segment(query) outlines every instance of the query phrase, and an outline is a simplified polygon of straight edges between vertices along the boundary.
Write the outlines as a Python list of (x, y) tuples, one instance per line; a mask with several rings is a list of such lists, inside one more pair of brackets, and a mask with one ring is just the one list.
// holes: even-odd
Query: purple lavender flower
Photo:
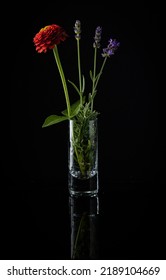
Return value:
[(118, 43), (116, 39), (110, 39), (107, 48), (104, 48), (103, 51), (102, 56), (105, 57), (111, 57), (109, 56), (114, 55), (115, 52), (120, 45), (119, 41)]
[(75, 37), (77, 40), (81, 39), (81, 34), (80, 36), (81, 32), (81, 22), (78, 20), (76, 20), (74, 28), (75, 35), (76, 33)]
[(95, 31), (95, 35), (94, 40), (95, 40), (93, 44), (93, 47), (96, 48), (100, 48), (100, 44), (101, 38), (102, 28), (99, 26), (98, 26)]

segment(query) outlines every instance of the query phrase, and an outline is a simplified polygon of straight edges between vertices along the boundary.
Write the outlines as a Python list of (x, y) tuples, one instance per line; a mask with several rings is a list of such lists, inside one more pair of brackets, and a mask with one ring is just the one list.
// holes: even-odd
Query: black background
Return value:
[[(165, 201), (163, 196), (165, 181), (165, 152), (163, 111), (161, 86), (162, 82), (162, 63), (164, 51), (164, 19), (162, 15), (162, 7), (150, 5), (132, 4), (108, 4), (85, 4), (57, 5), (49, 2), (35, 6), (25, 3), (18, 5), (13, 5), (3, 10), (8, 19), (5, 24), (7, 48), (6, 64), (7, 78), (6, 84), (7, 110), (3, 116), (3, 124), (9, 120), (10, 126), (5, 125), (4, 157), (2, 171), (3, 182), (1, 199), (5, 208), (2, 215), (4, 219), (2, 234), (7, 247), (2, 253), (2, 258), (68, 258), (68, 254), (60, 248), (54, 255), (50, 249), (51, 244), (59, 238), (63, 238), (64, 247), (68, 249), (67, 234), (63, 232), (63, 224), (68, 212), (67, 167), (67, 158), (68, 124), (65, 122), (46, 128), (41, 127), (46, 117), (52, 114), (59, 114), (65, 107), (65, 101), (60, 79), (52, 51), (45, 54), (38, 54), (33, 44), (33, 38), (40, 29), (46, 25), (55, 23), (63, 27), (69, 35), (69, 39), (59, 45), (59, 51), (65, 74), (67, 79), (77, 82), (77, 68), (76, 45), (73, 32), (74, 21), (79, 19), (82, 24), (81, 54), (82, 58), (82, 70), (87, 80), (87, 90), (89, 86), (89, 71), (92, 66), (93, 50), (92, 46), (94, 31), (97, 26), (102, 26), (102, 47), (106, 46), (110, 37), (115, 38), (120, 42), (120, 47), (114, 56), (107, 63), (100, 81), (94, 107), (100, 112), (99, 121), (99, 168), (101, 200), (101, 213), (106, 213), (102, 219), (100, 228), (102, 245), (101, 258), (163, 258), (162, 248), (165, 248), (164, 235)], [(47, 225), (48, 207), (53, 216), (54, 202), (55, 200), (55, 211), (59, 216), (55, 223), (59, 230), (59, 235), (53, 224), (51, 228)], [(72, 101), (77, 97), (73, 89), (69, 86)], [(115, 224), (118, 235), (112, 233)], [(28, 210), (29, 203), (33, 210)], [(48, 245), (45, 240), (45, 233), (47, 237)], [(33, 221), (33, 211), (36, 218)], [(45, 221), (41, 218), (43, 213)], [(11, 230), (14, 226), (15, 231)]]
[[(72, 6), (62, 12), (53, 5), (49, 5), (34, 7), (24, 5), (24, 10), (20, 8), (20, 13), (13, 13), (14, 22), (13, 23), (14, 31), (12, 40), (10, 61), (11, 65), (11, 112), (13, 155), (13, 161), (9, 167), (14, 177), (20, 178), (21, 173), (24, 177), (33, 178), (44, 176), (49, 177), (54, 176), (54, 170), (67, 168), (66, 163), (66, 150), (63, 154), (60, 149), (66, 149), (67, 130), (66, 123), (41, 130), (41, 125), (46, 117), (51, 114), (59, 114), (65, 107), (65, 101), (60, 79), (52, 53), (42, 54), (37, 54), (32, 41), (35, 34), (44, 26), (55, 22), (64, 27), (70, 38), (59, 46), (60, 54), (65, 73), (67, 79), (77, 82), (77, 70), (76, 45), (73, 36), (73, 27), (76, 19), (80, 19), (82, 23), (82, 71), (86, 78), (87, 92), (89, 88), (89, 71), (92, 67), (93, 50), (92, 45), (95, 27), (99, 25), (103, 27), (103, 47), (107, 46), (108, 38), (113, 37), (120, 41), (120, 48), (107, 64), (99, 84), (98, 94), (96, 98), (95, 108), (101, 113), (99, 126), (100, 132), (100, 148), (102, 156), (100, 156), (100, 166), (104, 176), (111, 173), (113, 180), (144, 180), (152, 182), (160, 180), (162, 184), (162, 168), (161, 143), (157, 143), (158, 139), (158, 109), (159, 63), (163, 50), (161, 17), (159, 12), (152, 7), (135, 6), (128, 8), (111, 8), (89, 5)], [(72, 101), (77, 97), (70, 85), (69, 86)]]

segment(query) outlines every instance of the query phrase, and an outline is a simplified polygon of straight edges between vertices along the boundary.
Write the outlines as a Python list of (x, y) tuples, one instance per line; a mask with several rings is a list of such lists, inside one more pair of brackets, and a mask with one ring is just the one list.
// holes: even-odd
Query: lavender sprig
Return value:
[(98, 26), (95, 31), (94, 41), (93, 45), (94, 49), (94, 63), (93, 67), (92, 84), (92, 91), (90, 95), (89, 96), (89, 100), (91, 103), (91, 111), (93, 111), (93, 101), (95, 96), (97, 92), (95, 85), (96, 75), (96, 69), (97, 53), (97, 49), (101, 48), (100, 47), (101, 36), (102, 32), (102, 28), (99, 26)]
[(81, 38), (81, 24), (80, 20), (76, 20), (74, 28), (75, 35), (76, 33), (75, 37), (77, 41), (77, 54), (78, 66), (79, 82), (79, 88), (80, 102), (81, 107), (83, 103), (83, 94), (84, 88), (83, 88), (84, 86), (82, 80), (81, 68), (80, 53), (80, 44), (79, 42)]
[(110, 38), (109, 43), (106, 48), (103, 49), (103, 51), (102, 55), (104, 58), (103, 62), (100, 69), (99, 73), (96, 77), (94, 87), (94, 91), (96, 91), (97, 86), (102, 73), (106, 62), (108, 58), (112, 55), (114, 55), (115, 51), (117, 50), (120, 45), (120, 43), (115, 39), (111, 39)]
[[(102, 49), (102, 54), (101, 54), (104, 59), (100, 68), (99, 72), (97, 74), (96, 68), (97, 70), (97, 52), (98, 50), (101, 46), (100, 41), (101, 43), (102, 27), (98, 26), (95, 30), (94, 43), (93, 41), (94, 54), (93, 67), (93, 71), (90, 70), (90, 75), (92, 82), (92, 89), (90, 93), (89, 94), (89, 105), (87, 105), (91, 107), (91, 112), (93, 112), (93, 108), (94, 98), (96, 96), (98, 83), (102, 74), (105, 65), (107, 60), (110, 56), (114, 55), (116, 50), (117, 50), (120, 45), (120, 43), (115, 39), (110, 38), (108, 42), (108, 43), (107, 47)], [(79, 84), (79, 88), (77, 88), (75, 84), (74, 86), (75, 88), (78, 92), (80, 96), (80, 104), (82, 108), (83, 102), (83, 97), (85, 86), (85, 80), (81, 73), (80, 49), (81, 29), (81, 24), (80, 20), (76, 20), (75, 23), (74, 28), (75, 38), (77, 42), (77, 52), (78, 64)]]
[(111, 57), (109, 56), (114, 55), (115, 51), (117, 50), (120, 45), (119, 41), (118, 43), (116, 39), (110, 39), (107, 48), (104, 48), (103, 51), (102, 56), (105, 57)]
[(74, 28), (75, 35), (76, 33), (75, 37), (77, 40), (81, 39), (81, 34), (80, 36), (81, 32), (81, 22), (78, 20), (76, 20)]
[(101, 38), (102, 29), (99, 25), (96, 29), (95, 34), (93, 46), (95, 48), (100, 48), (100, 44)]

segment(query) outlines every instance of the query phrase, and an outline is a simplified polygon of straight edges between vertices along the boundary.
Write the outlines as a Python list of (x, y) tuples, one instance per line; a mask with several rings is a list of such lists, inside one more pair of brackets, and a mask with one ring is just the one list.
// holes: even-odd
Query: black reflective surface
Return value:
[(1, 189), (1, 232), (0, 236), (2, 245), (0, 253), (0, 259), (160, 259), (165, 258), (166, 241), (165, 240), (166, 233), (165, 224), (165, 198), (163, 198), (163, 188), (154, 184), (150, 185), (143, 182), (135, 183), (110, 183), (109, 180), (100, 180), (100, 190), (98, 196), (94, 197), (70, 197), (68, 193), (67, 179), (66, 184), (56, 181), (51, 183), (41, 182), (36, 182), (8, 185), (8, 187)]

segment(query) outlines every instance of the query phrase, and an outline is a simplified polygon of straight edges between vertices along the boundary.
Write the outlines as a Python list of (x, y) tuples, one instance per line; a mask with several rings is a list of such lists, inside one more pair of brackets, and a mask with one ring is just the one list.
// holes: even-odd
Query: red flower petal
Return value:
[(36, 51), (39, 53), (44, 52), (44, 53), (48, 51), (46, 50), (52, 49), (62, 41), (66, 41), (65, 40), (68, 36), (62, 27), (59, 26), (55, 24), (53, 24), (51, 25), (45, 26), (44, 28), (40, 29), (41, 30), (37, 33), (33, 39), (34, 45), (35, 43)]

